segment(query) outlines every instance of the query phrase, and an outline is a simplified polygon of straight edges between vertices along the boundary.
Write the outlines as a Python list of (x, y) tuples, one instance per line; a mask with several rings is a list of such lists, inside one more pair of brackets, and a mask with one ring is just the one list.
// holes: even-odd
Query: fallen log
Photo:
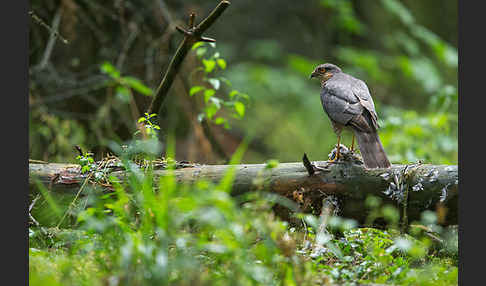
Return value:
[[(405, 202), (407, 218), (410, 222), (420, 219), (420, 214), (425, 210), (437, 211), (441, 207), (439, 221), (443, 225), (457, 224), (458, 170), (456, 165), (432, 165), (426, 164), (394, 165), (388, 169), (367, 169), (355, 162), (343, 161), (335, 163), (320, 161), (314, 163), (315, 170), (310, 171), (308, 161), (305, 167), (302, 162), (290, 163), (281, 163), (273, 168), (268, 168), (267, 164), (211, 165), (178, 164), (178, 168), (173, 171), (178, 183), (192, 183), (200, 179), (216, 182), (221, 180), (230, 167), (236, 169), (231, 195), (237, 196), (250, 191), (263, 190), (283, 196), (299, 203), (301, 211), (308, 212), (312, 211), (319, 215), (323, 197), (333, 195), (339, 199), (339, 215), (364, 222), (368, 213), (364, 200), (370, 195), (382, 198), (384, 203), (389, 203), (402, 208)], [(36, 181), (42, 183), (52, 191), (65, 192), (77, 192), (87, 176), (82, 174), (80, 165), (55, 163), (41, 164), (29, 164), (29, 179), (31, 190), (35, 191)], [(119, 169), (109, 173), (123, 181), (126, 172)], [(168, 170), (154, 170), (155, 178), (166, 175)]]

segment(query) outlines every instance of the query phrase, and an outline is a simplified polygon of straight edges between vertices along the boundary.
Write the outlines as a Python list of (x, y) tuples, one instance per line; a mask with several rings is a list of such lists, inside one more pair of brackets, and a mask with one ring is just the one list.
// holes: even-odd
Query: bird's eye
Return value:
[(319, 72), (325, 72), (325, 69), (321, 67), (321, 68), (318, 69)]

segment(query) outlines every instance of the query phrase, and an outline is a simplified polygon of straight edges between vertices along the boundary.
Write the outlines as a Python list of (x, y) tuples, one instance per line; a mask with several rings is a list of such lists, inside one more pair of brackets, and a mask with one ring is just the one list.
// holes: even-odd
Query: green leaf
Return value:
[(206, 117), (207, 116), (210, 120), (215, 115), (218, 110), (218, 108), (213, 104), (210, 105), (205, 108)]
[(238, 97), (241, 98), (245, 99), (245, 100), (249, 101), (249, 97), (248, 94), (243, 93), (239, 92)]
[(189, 95), (192, 96), (198, 92), (205, 89), (205, 87), (201, 86), (195, 86), (191, 87), (191, 88), (189, 92)]
[(116, 68), (116, 67), (112, 65), (112, 64), (108, 62), (104, 62), (101, 66), (101, 68), (100, 68), (102, 72), (107, 74), (112, 77), (112, 78), (117, 79), (120, 77), (120, 73)]
[(226, 122), (226, 119), (222, 117), (217, 117), (214, 121), (215, 124), (218, 125), (222, 124)]
[(144, 117), (140, 117), (137, 122), (140, 123), (146, 121), (146, 118)]
[(245, 113), (245, 105), (243, 103), (236, 101), (238, 102), (235, 102), (234, 106), (236, 111), (240, 117), (243, 117)]
[(149, 96), (153, 93), (151, 89), (145, 85), (138, 79), (133, 77), (127, 76), (128, 77), (123, 77), (123, 81), (129, 86), (138, 92), (144, 95)]
[(209, 73), (214, 70), (215, 66), (216, 66), (216, 62), (214, 60), (210, 60), (202, 59), (202, 62), (205, 67), (205, 72), (208, 73)]
[(86, 165), (82, 167), (81, 172), (82, 173), (84, 174), (85, 173), (89, 171), (90, 171), (90, 166), (88, 165)]
[(199, 47), (203, 46), (204, 44), (204, 42), (200, 41), (198, 42), (197, 42), (193, 45), (191, 49), (194, 50), (198, 48)]
[(278, 166), (279, 162), (279, 161), (275, 159), (271, 159), (267, 161), (266, 164), (265, 168), (268, 169), (272, 169)]
[(233, 97), (239, 93), (237, 90), (232, 90), (229, 94), (229, 98), (232, 99), (233, 99)]
[(215, 90), (211, 89), (206, 89), (204, 92), (204, 101), (207, 103), (211, 97), (215, 94)]
[(227, 65), (226, 66), (226, 61), (223, 59), (220, 58), (218, 59), (217, 60), (218, 67), (219, 66), (222, 68), (220, 69), (225, 69)]
[(219, 58), (220, 54), (221, 53), (218, 52), (214, 53), (212, 57), (216, 59), (217, 58)]

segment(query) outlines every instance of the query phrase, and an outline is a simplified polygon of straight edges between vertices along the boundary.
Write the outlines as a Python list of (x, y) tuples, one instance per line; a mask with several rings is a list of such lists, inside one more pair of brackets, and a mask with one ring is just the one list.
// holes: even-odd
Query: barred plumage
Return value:
[(343, 128), (347, 128), (351, 130), (357, 138), (358, 144), (364, 163), (367, 168), (387, 168), (391, 166), (380, 140), (377, 131), (379, 127), (377, 123), (378, 119), (373, 101), (367, 86), (363, 81), (345, 73), (338, 67), (332, 64), (320, 64), (311, 75), (311, 77), (318, 77), (321, 81), (321, 89), (320, 96), (322, 105), (324, 110), (330, 119), (333, 126), (334, 131), (338, 137), (338, 143)]

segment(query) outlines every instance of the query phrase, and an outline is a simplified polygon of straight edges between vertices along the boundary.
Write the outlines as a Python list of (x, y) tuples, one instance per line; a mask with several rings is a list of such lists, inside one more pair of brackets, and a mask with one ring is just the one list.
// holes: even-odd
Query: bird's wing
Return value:
[(351, 85), (352, 92), (358, 99), (361, 105), (368, 111), (370, 115), (372, 120), (372, 124), (374, 125), (375, 129), (378, 129), (379, 127), (377, 122), (378, 118), (375, 109), (374, 103), (366, 83), (361, 80), (354, 78), (352, 79), (354, 79), (352, 84)]
[(332, 120), (343, 125), (347, 125), (350, 120), (363, 112), (363, 107), (358, 98), (353, 94), (350, 83), (349, 81), (336, 78), (335, 80), (331, 79), (326, 82), (321, 91), (321, 102), (324, 109), (330, 118)]

